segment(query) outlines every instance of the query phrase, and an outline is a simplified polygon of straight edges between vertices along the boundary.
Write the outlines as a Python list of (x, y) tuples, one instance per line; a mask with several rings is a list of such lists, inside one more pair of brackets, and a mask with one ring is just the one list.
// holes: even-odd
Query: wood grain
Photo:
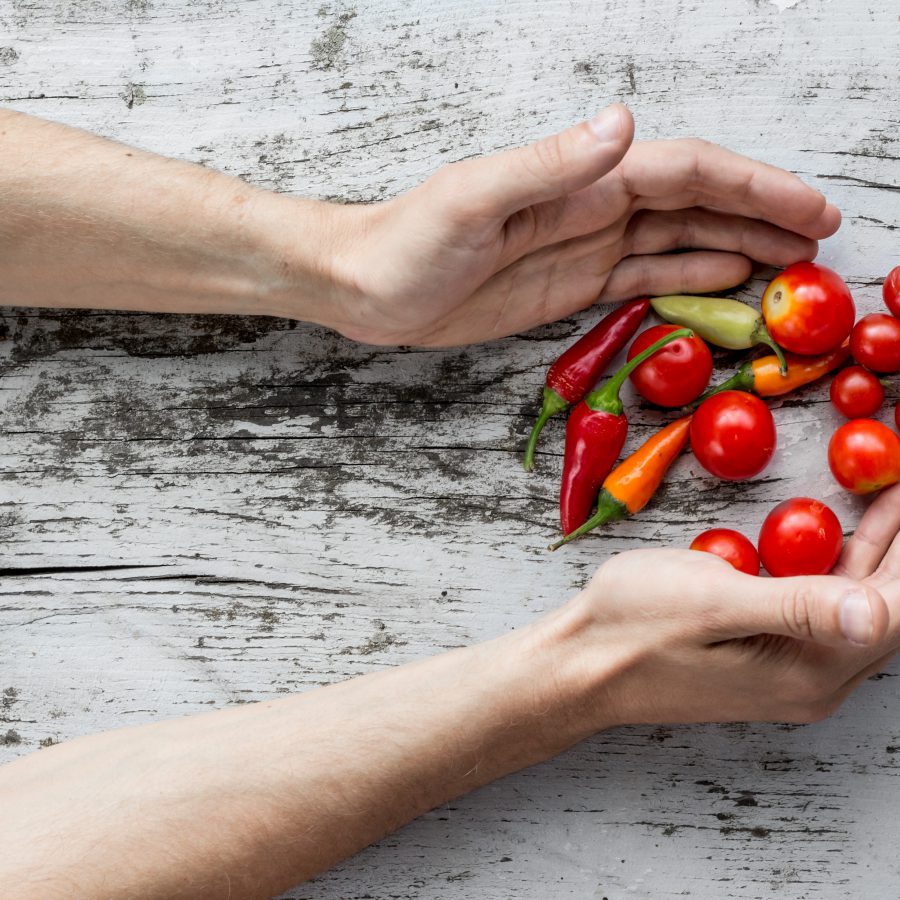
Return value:
[[(712, 523), (732, 524), (753, 535), (769, 507), (788, 493), (826, 498), (851, 532), (864, 504), (838, 493), (825, 470), (825, 442), (835, 417), (820, 386), (774, 404), (780, 443), (775, 465), (747, 487), (713, 483), (688, 456), (677, 464), (662, 496), (637, 519), (550, 557), (543, 550), (554, 529), (562, 427), (549, 425), (535, 477), (523, 474), (517, 460), (547, 363), (598, 316), (596, 311), (493, 345), (445, 352), (355, 346), (323, 330), (284, 321), (9, 309), (0, 317), (0, 626), (0, 761), (79, 734), (302, 690), (501, 633), (559, 605), (610, 553), (648, 543), (684, 545)], [(586, 116), (613, 99), (625, 100), (635, 113), (640, 138), (697, 134), (796, 171), (827, 192), (846, 214), (841, 234), (824, 244), (822, 258), (847, 276), (862, 311), (878, 308), (880, 277), (898, 261), (900, 18), (891, 0), (516, 2), (323, 3), (204, 0), (0, 0), (0, 103), (227, 171), (272, 189), (344, 201), (375, 200), (406, 190), (444, 162), (519, 144)], [(900, 710), (894, 667), (862, 689), (835, 719), (812, 727), (631, 728), (600, 736), (558, 758), (440, 809), (287, 897), (756, 898), (900, 897), (896, 856)], [(645, 436), (660, 416), (635, 402), (631, 443)], [(760, 272), (742, 293), (757, 298), (768, 273)]]

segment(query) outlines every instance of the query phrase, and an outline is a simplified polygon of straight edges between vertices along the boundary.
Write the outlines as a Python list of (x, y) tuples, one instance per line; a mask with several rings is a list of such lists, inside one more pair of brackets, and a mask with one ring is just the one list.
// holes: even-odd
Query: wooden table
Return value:
[[(771, 504), (789, 494), (812, 494), (833, 504), (849, 534), (864, 505), (838, 492), (825, 469), (825, 444), (835, 419), (822, 386), (775, 404), (780, 446), (773, 467), (749, 485), (715, 484), (689, 456), (679, 462), (663, 494), (640, 518), (550, 557), (543, 550), (553, 531), (563, 426), (549, 426), (537, 476), (525, 476), (517, 462), (547, 363), (598, 316), (595, 311), (489, 346), (443, 351), (355, 346), (324, 330), (284, 321), (9, 309), (2, 314), (0, 490), (0, 761), (81, 734), (300, 691), (499, 634), (559, 605), (610, 553), (646, 544), (681, 545), (712, 524), (734, 525), (753, 535)], [(897, 261), (900, 8), (895, 0), (634, 0), (490, 3), (465, 0), (357, 4), (208, 0), (0, 0), (0, 100), (10, 106), (234, 173), (272, 189), (346, 201), (378, 200), (411, 187), (444, 162), (519, 144), (587, 116), (614, 98), (630, 104), (642, 137), (700, 135), (796, 171), (827, 193), (846, 212), (842, 232), (824, 245), (822, 259), (846, 275), (862, 311), (879, 308), (879, 280)], [(556, 759), (445, 806), (287, 897), (469, 898), (898, 898), (900, 704), (895, 665), (861, 690), (833, 720), (811, 727), (759, 726), (630, 728), (599, 736)], [(639, 405), (631, 440), (647, 435), (660, 416)], [(757, 299), (768, 273), (760, 273), (742, 294)]]

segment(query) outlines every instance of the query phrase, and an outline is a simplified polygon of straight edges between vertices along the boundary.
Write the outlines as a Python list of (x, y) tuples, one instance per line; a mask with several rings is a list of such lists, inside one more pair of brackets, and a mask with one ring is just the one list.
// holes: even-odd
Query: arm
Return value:
[(742, 575), (714, 556), (691, 551), (634, 551), (607, 561), (586, 589), (555, 613), (500, 639), (286, 699), (74, 740), (24, 757), (0, 770), (0, 894), (8, 900), (72, 896), (93, 900), (113, 895), (147, 898), (265, 898), (322, 870), (425, 811), (516, 769), (544, 760), (595, 731), (626, 723), (755, 720), (809, 722), (831, 713), (858, 682), (877, 670), (900, 639), (900, 547), (891, 545), (900, 524), (900, 488), (876, 500), (840, 564), (851, 577), (768, 579)]
[(816, 256), (818, 240), (835, 232), (841, 217), (825, 198), (791, 174), (694, 139), (633, 144), (633, 123), (626, 109), (614, 105), (591, 120), (523, 148), (447, 166), (409, 193), (379, 204), (351, 206), (303, 200), (259, 190), (214, 171), (145, 153), (71, 128), (0, 110), (0, 303), (178, 312), (222, 312), (288, 316), (329, 326), (349, 337), (374, 343), (449, 345), (497, 338), (566, 316), (599, 300), (612, 301), (643, 293), (700, 292), (730, 288), (749, 276), (752, 260), (780, 266)]

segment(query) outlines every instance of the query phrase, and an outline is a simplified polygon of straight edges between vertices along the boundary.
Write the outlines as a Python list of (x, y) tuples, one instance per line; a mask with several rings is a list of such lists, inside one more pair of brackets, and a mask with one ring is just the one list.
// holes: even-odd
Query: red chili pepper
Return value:
[(650, 299), (642, 298), (624, 304), (606, 316), (563, 353), (549, 369), (546, 377), (541, 411), (528, 439), (523, 464), (526, 471), (532, 471), (538, 437), (547, 421), (554, 415), (579, 402), (594, 386), (610, 362), (633, 337), (650, 308)]
[(563, 533), (568, 534), (574, 531), (586, 521), (595, 504), (600, 487), (618, 458), (627, 436), (627, 422), (619, 395), (621, 386), (635, 368), (667, 344), (680, 338), (694, 336), (690, 329), (680, 329), (665, 336), (629, 361), (600, 388), (592, 392), (572, 411), (567, 424), (564, 464), (560, 496), (560, 516)]
[(589, 520), (550, 546), (548, 550), (555, 550), (602, 524), (634, 515), (646, 505), (658, 488), (671, 465), (687, 444), (690, 433), (691, 416), (686, 416), (671, 423), (655, 434), (617, 467), (605, 480), (597, 498), (596, 511)]

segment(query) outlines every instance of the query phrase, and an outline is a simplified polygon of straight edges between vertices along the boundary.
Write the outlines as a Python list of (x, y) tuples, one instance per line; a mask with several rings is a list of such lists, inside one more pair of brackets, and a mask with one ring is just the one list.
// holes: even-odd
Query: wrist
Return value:
[(613, 627), (598, 627), (592, 603), (585, 593), (580, 593), (560, 608), (509, 637), (518, 643), (516, 654), (527, 664), (529, 681), (533, 684), (535, 713), (542, 718), (548, 742), (561, 744), (554, 753), (593, 734), (622, 724), (627, 720), (619, 687), (625, 674), (638, 662), (638, 648), (631, 647)]
[(256, 256), (260, 261), (258, 313), (301, 320), (343, 332), (345, 328), (346, 310), (355, 291), (342, 260), (361, 229), (365, 207), (296, 198), (261, 191), (254, 203), (252, 232)]

